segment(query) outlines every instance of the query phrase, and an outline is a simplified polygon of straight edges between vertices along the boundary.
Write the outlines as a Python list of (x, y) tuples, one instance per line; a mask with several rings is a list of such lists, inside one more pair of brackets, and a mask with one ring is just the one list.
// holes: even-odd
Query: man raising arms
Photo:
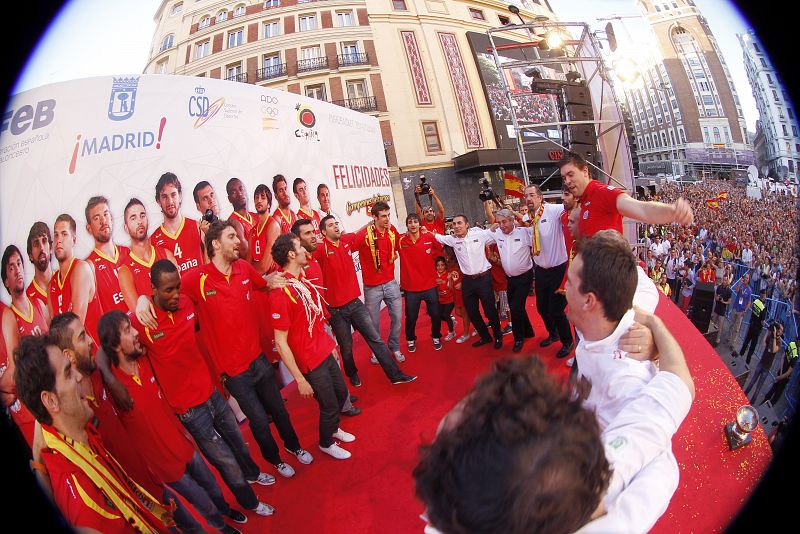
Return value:
[(182, 196), (182, 186), (175, 173), (167, 172), (160, 177), (155, 188), (155, 198), (162, 211), (164, 220), (161, 226), (154, 232), (150, 238), (151, 243), (156, 247), (161, 247), (171, 251), (179, 266), (181, 273), (200, 266), (205, 262), (200, 229), (197, 221), (185, 217), (181, 214)]
[(131, 248), (126, 262), (119, 269), (119, 282), (127, 308), (131, 311), (135, 310), (137, 298), (141, 295), (147, 295), (151, 294), (150, 270), (155, 262), (162, 259), (167, 259), (177, 265), (173, 253), (164, 248), (154, 246), (148, 238), (149, 221), (144, 205), (139, 199), (132, 198), (124, 209), (124, 227), (131, 240)]
[(413, 381), (417, 377), (404, 374), (392, 359), (387, 346), (382, 340), (371, 319), (367, 308), (359, 298), (361, 292), (354, 265), (351, 246), (355, 244), (355, 234), (342, 234), (338, 224), (332, 214), (322, 218), (321, 225), (325, 238), (313, 254), (321, 266), (326, 288), (337, 288), (327, 294), (329, 310), (331, 314), (330, 322), (341, 350), (345, 373), (353, 386), (358, 387), (362, 385), (353, 356), (352, 328), (360, 332), (376, 357), (386, 375), (394, 385)]
[(52, 277), (49, 289), (48, 311), (50, 318), (68, 311), (74, 312), (86, 328), (93, 340), (97, 339), (97, 323), (102, 313), (102, 307), (98, 297), (95, 277), (91, 267), (87, 262), (74, 258), (74, 247), (76, 243), (76, 222), (69, 214), (60, 214), (54, 224), (54, 252), (60, 268)]
[(324, 312), (321, 296), (315, 287), (305, 280), (303, 269), (308, 262), (307, 254), (295, 234), (284, 234), (277, 239), (272, 249), (272, 255), (287, 275), (288, 285), (281, 291), (277, 291), (273, 297), (272, 312), (275, 329), (276, 345), (283, 361), (297, 382), (300, 395), (304, 398), (314, 396), (320, 407), (319, 434), (319, 449), (337, 459), (346, 459), (351, 456), (350, 452), (343, 449), (333, 440), (352, 442), (356, 437), (339, 428), (340, 413), (349, 395), (340, 370), (332, 354), (336, 342), (324, 331)]
[(52, 254), (52, 239), (50, 230), (46, 223), (39, 221), (32, 225), (27, 240), (27, 249), (28, 257), (35, 269), (34, 276), (26, 291), (28, 297), (32, 300), (39, 300), (47, 307), (49, 283), (52, 277), (52, 271), (50, 262)]
[(85, 214), (87, 223), (86, 230), (93, 236), (95, 248), (85, 260), (92, 266), (97, 284), (97, 291), (101, 306), (104, 312), (114, 309), (127, 311), (127, 307), (124, 301), (118, 278), (118, 268), (126, 263), (129, 249), (123, 246), (118, 247), (114, 244), (112, 236), (112, 228), (113, 222), (107, 199), (101, 195), (90, 198), (85, 209)]

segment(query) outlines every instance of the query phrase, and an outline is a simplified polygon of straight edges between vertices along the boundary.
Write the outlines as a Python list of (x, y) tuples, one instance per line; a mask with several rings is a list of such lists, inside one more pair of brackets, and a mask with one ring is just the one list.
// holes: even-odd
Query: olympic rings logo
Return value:
[(273, 117), (277, 116), (279, 112), (278, 108), (274, 108), (270, 106), (262, 106), (261, 108), (261, 112), (271, 117)]

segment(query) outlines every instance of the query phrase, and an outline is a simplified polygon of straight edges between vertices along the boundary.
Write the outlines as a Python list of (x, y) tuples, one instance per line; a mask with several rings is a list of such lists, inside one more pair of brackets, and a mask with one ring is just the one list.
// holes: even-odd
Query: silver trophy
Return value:
[(736, 420), (727, 424), (724, 428), (729, 448), (732, 451), (747, 445), (752, 441), (751, 433), (758, 427), (758, 412), (752, 405), (743, 405), (736, 411)]

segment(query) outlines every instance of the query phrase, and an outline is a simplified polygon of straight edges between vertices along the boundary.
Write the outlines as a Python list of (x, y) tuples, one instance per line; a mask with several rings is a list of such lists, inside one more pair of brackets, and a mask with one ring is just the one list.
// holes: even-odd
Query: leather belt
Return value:
[(480, 273), (472, 275), (468, 274), (463, 274), (464, 277), (471, 279), (477, 279), (482, 277), (485, 276), (490, 273), (490, 270), (487, 270)]

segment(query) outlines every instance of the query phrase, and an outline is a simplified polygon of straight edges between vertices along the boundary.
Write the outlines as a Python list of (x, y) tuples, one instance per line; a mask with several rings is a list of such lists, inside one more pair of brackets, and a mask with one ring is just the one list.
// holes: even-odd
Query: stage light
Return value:
[(628, 83), (633, 83), (639, 78), (640, 74), (636, 64), (632, 59), (625, 57), (614, 60), (612, 65), (617, 77), (622, 81)]
[(552, 50), (557, 49), (561, 49), (564, 45), (564, 40), (562, 36), (559, 31), (554, 30), (550, 30), (545, 36), (545, 42), (547, 45), (548, 49)]

